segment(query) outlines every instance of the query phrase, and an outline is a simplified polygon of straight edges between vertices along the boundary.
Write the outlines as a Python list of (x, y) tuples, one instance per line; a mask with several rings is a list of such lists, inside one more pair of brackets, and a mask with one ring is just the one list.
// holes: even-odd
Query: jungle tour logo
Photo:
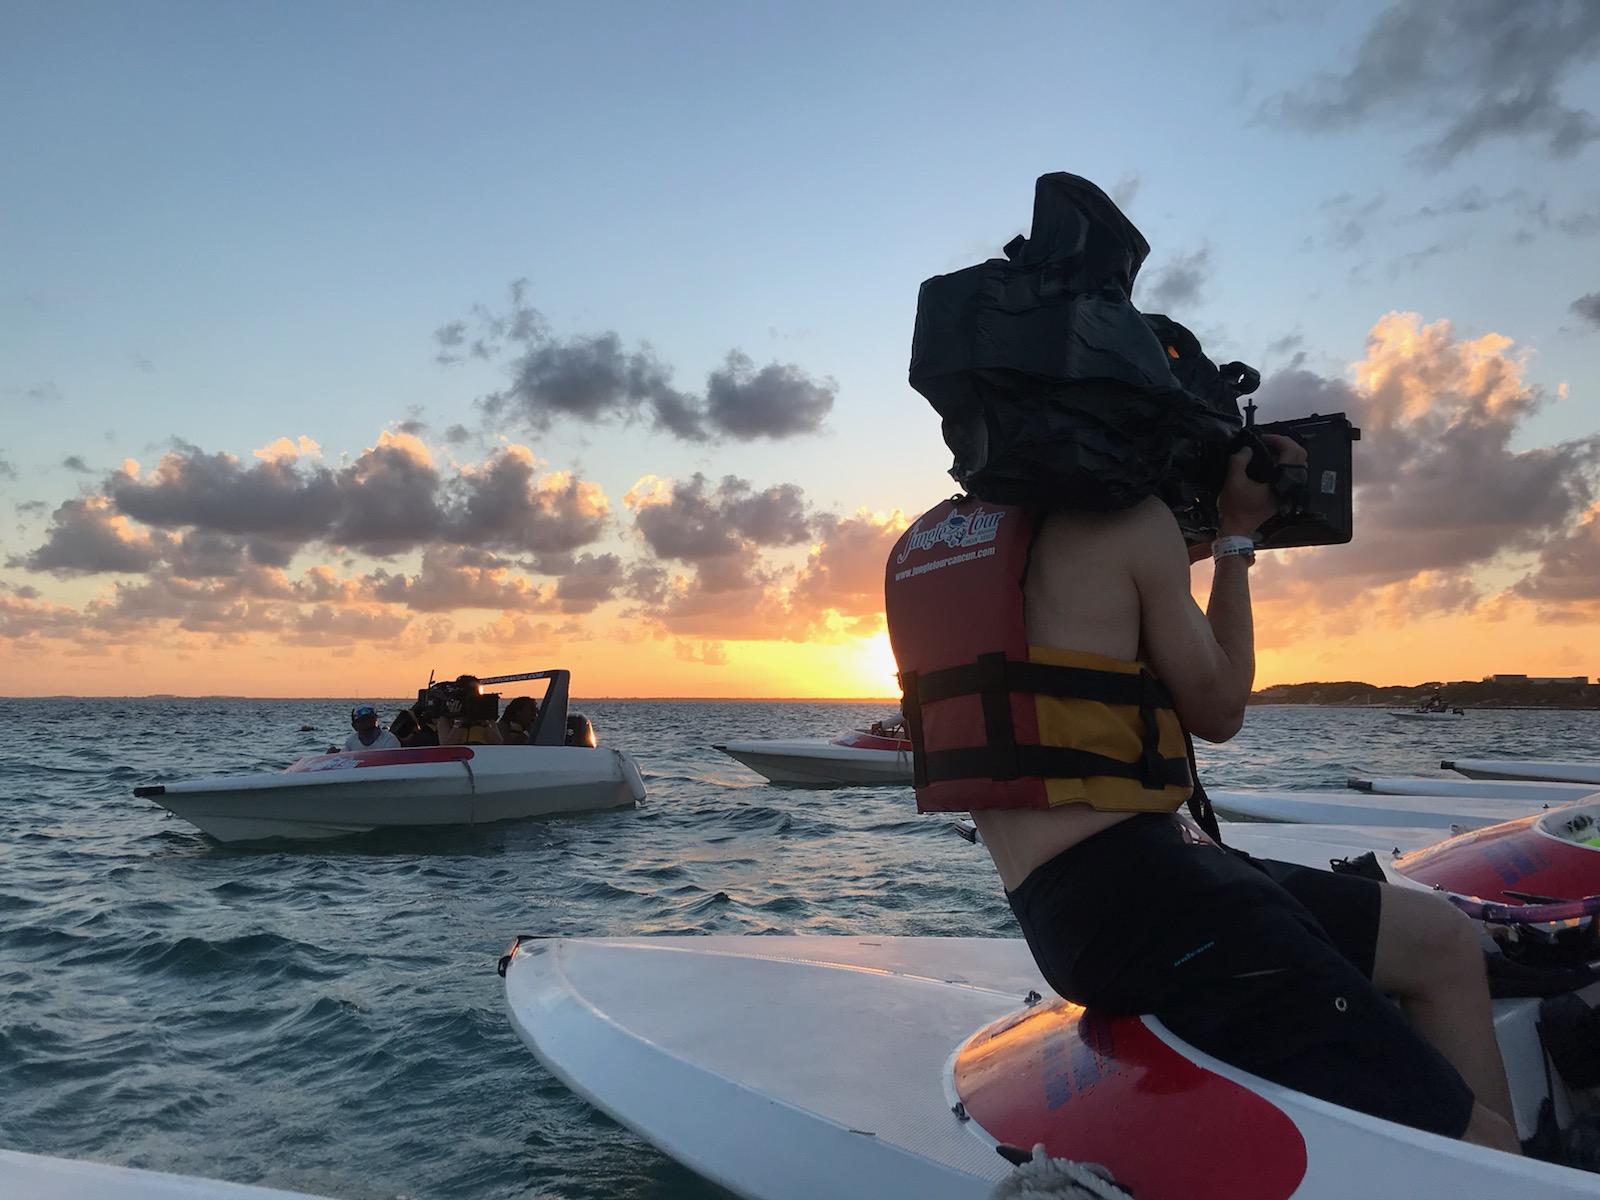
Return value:
[(998, 526), (1005, 513), (1001, 511), (986, 511), (981, 507), (969, 515), (953, 510), (936, 525), (923, 530), (921, 517), (908, 533), (904, 546), (896, 557), (896, 564), (903, 564), (912, 552), (928, 550), (942, 544), (952, 549), (969, 547), (993, 541), (997, 535)]

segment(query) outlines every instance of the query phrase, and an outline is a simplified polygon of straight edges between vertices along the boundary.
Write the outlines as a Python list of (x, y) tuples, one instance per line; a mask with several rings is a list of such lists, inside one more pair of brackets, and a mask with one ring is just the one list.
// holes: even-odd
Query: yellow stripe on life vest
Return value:
[[(1137, 706), (1108, 704), (1097, 701), (1036, 695), (1035, 702), (1040, 744), (1088, 751), (1123, 762), (1137, 763), (1142, 755), (1143, 726)], [(1147, 789), (1136, 779), (1096, 776), (1084, 778), (1049, 778), (1044, 781), (1050, 807), (1081, 802), (1101, 812), (1175, 812), (1191, 796), (1188, 786), (1169, 786), (1156, 790)], [(1028, 657), (1031, 662), (1135, 675), (1142, 669), (1139, 662), (1030, 644)], [(1162, 758), (1183, 758), (1187, 754), (1182, 729), (1176, 714), (1169, 707), (1155, 710)]]

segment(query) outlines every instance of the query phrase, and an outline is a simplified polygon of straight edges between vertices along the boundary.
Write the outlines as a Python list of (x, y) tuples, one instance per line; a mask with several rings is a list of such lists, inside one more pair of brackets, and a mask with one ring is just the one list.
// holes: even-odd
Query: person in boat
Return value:
[[(1277, 508), (1268, 486), (1247, 477), (1247, 449), (1228, 463), (1208, 609), (1202, 612), (1189, 592), (1190, 552), (1171, 510), (1156, 497), (1117, 512), (1039, 511), (957, 497), (929, 511), (897, 541), (886, 569), (886, 614), (903, 687), (920, 811), (971, 811), (1043, 978), (1066, 999), (1109, 1014), (1152, 1014), (1188, 1044), (1237, 1067), (1324, 1100), (1414, 1127), (1519, 1152), (1477, 928), (1442, 897), (1359, 877), (1257, 859), (1224, 847), (1176, 814), (1194, 791), (1185, 731), (1212, 742), (1228, 742), (1241, 728), (1256, 669), (1249, 578), (1257, 532)], [(1305, 450), (1285, 438), (1267, 438), (1279, 464), (1304, 463)]]
[[(481, 745), (503, 745), (497, 718), (492, 712), (487, 716), (468, 711), (463, 707), (453, 712), (447, 711), (436, 718), (434, 726), (440, 746)], [(478, 694), (478, 680), (474, 676), (462, 675), (455, 681), (461, 693)]]
[(392, 731), (380, 728), (377, 709), (371, 704), (360, 704), (353, 708), (351, 714), (352, 734), (345, 740), (343, 751), (401, 749), (401, 742)]
[(391, 723), (390, 731), (399, 741), (403, 748), (438, 746), (438, 735), (430, 724), (420, 720), (413, 708), (402, 708)]
[(533, 732), (538, 716), (538, 703), (533, 697), (519, 696), (508, 702), (498, 722), (499, 729), (503, 744), (521, 746), (532, 745)]

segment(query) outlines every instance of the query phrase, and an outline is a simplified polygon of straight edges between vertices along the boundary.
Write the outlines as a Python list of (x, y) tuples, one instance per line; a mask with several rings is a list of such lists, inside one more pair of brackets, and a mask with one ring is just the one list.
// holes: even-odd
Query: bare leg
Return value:
[(1478, 1100), (1465, 1140), (1520, 1153), (1507, 1081), (1493, 1027), (1492, 1009), (1477, 926), (1440, 896), (1410, 889), (1384, 886), (1372, 982), (1381, 990), (1395, 996), (1415, 1029), (1457, 1069)]
[(1462, 1135), (1462, 1140), (1488, 1148), (1500, 1150), (1521, 1156), (1522, 1149), (1514, 1127), (1498, 1115), (1492, 1112), (1481, 1103), (1475, 1103), (1468, 1126)]

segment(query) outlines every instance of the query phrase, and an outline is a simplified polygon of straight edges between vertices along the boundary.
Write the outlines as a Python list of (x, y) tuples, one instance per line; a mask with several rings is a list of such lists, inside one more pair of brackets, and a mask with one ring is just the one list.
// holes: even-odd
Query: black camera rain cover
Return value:
[(1173, 372), (1174, 359), (1189, 353), (1188, 344), (1174, 345), (1169, 327), (1200, 348), (1188, 331), (1164, 319), (1159, 334), (1130, 301), (1131, 288), (1149, 249), (1147, 241), (1107, 195), (1085, 178), (1054, 172), (1037, 180), (1031, 232), (1005, 246), (1006, 257), (926, 280), (920, 288), (909, 380), (942, 417), (944, 439), (956, 458), (951, 473), (970, 494), (995, 502), (1100, 509), (1123, 508), (1164, 490), (1183, 463), (1211, 459), (1241, 425), (1236, 396), (1221, 388), (1205, 398), (1187, 390)]

